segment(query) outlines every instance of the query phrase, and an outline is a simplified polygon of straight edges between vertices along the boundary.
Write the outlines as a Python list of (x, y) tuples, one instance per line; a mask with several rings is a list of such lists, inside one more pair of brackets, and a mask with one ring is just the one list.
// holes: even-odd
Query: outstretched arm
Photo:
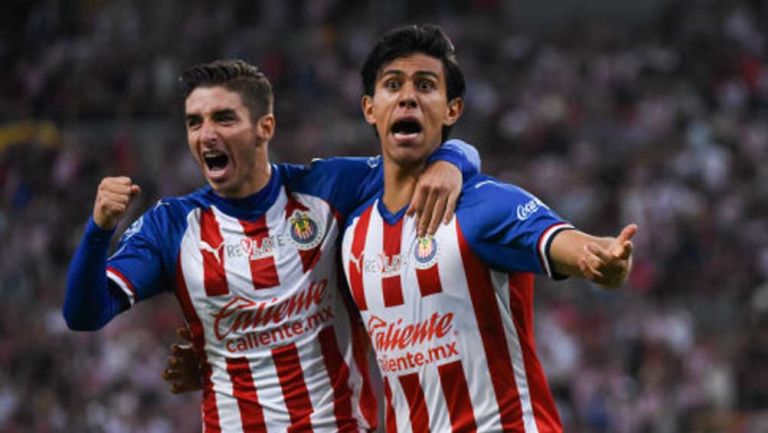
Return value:
[(577, 276), (585, 278), (607, 288), (617, 288), (625, 282), (632, 268), (632, 255), (633, 245), (631, 240), (638, 228), (636, 224), (630, 224), (623, 228), (617, 237), (596, 237), (577, 230), (565, 230), (557, 234), (552, 241), (550, 249), (550, 258), (557, 273), (570, 276)]

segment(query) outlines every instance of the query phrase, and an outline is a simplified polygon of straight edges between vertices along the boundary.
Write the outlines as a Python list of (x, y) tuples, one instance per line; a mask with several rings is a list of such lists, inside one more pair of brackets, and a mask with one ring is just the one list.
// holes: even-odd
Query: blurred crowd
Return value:
[(513, 3), (499, 0), (361, 2), (340, 0), (206, 2), (202, 1), (9, 1), (0, 23), (0, 275), (0, 432), (199, 432), (199, 395), (172, 396), (160, 376), (175, 329), (184, 321), (171, 295), (140, 304), (97, 333), (68, 332), (61, 316), (66, 268), (92, 207), (96, 187), (102, 175), (131, 175), (143, 189), (132, 219), (162, 196), (188, 193), (203, 182), (186, 148), (176, 77), (185, 66), (218, 58), (242, 58), (261, 66), (275, 86), (278, 133), (270, 148), (274, 161), (307, 162), (313, 157), (376, 154), (378, 141), (361, 118), (359, 65), (378, 34), (394, 25), (426, 21), (441, 24), (451, 36), (468, 79), (467, 109), (453, 135), (477, 146), (483, 158), (483, 171), (531, 190), (577, 227), (599, 234), (616, 234), (625, 223), (638, 222), (634, 271), (625, 289), (610, 293), (576, 280), (555, 283), (539, 277), (536, 298), (537, 345), (568, 433), (759, 433), (768, 431), (768, 5), (763, 1), (668, 0), (641, 23), (580, 16), (531, 34), (518, 31)]

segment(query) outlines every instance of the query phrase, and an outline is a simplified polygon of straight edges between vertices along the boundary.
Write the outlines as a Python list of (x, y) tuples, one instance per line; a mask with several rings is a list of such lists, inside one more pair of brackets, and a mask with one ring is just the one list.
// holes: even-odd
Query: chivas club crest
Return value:
[(437, 260), (438, 245), (433, 236), (418, 237), (414, 250), (415, 267), (419, 269), (426, 269), (434, 265)]
[(311, 217), (311, 215), (307, 212), (296, 210), (290, 218), (290, 236), (300, 250), (307, 250), (315, 248), (320, 242), (322, 238), (318, 225)]

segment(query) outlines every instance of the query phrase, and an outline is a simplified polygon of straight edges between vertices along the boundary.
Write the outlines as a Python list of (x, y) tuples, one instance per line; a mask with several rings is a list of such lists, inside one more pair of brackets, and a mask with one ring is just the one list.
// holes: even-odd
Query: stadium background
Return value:
[(240, 57), (262, 66), (275, 85), (278, 133), (271, 147), (274, 161), (306, 162), (316, 156), (376, 154), (377, 143), (360, 116), (358, 66), (380, 31), (402, 23), (436, 22), (452, 36), (468, 80), (468, 108), (454, 135), (477, 145), (484, 159), (484, 171), (532, 190), (579, 227), (599, 234), (615, 234), (626, 222), (638, 222), (635, 269), (627, 287), (609, 294), (580, 281), (537, 281), (537, 345), (568, 432), (644, 433), (705, 432), (763, 433), (768, 431), (768, 75), (765, 1), (663, 0), (630, 2), (502, 0), (360, 2), (339, 0), (206, 2), (202, 1), (20, 1), (5, 1), (0, 29), (0, 432), (199, 432), (198, 395), (173, 396), (159, 377), (175, 327), (183, 322), (171, 295), (138, 306), (93, 335), (67, 332), (61, 313), (66, 266), (89, 214), (98, 181), (104, 175), (127, 174), (144, 188), (132, 218), (162, 195), (186, 193), (202, 183), (186, 147), (175, 77), (186, 65), (221, 57)]

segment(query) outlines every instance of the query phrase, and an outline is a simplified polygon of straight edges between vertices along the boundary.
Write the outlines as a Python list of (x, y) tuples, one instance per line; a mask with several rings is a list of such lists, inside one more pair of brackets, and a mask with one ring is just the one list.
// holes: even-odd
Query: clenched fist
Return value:
[(135, 196), (140, 193), (140, 189), (138, 185), (132, 183), (132, 180), (128, 177), (122, 176), (120, 177), (105, 177), (99, 185), (94, 205), (93, 218), (96, 225), (105, 230), (110, 230), (116, 227), (120, 217), (125, 213), (130, 203)]

